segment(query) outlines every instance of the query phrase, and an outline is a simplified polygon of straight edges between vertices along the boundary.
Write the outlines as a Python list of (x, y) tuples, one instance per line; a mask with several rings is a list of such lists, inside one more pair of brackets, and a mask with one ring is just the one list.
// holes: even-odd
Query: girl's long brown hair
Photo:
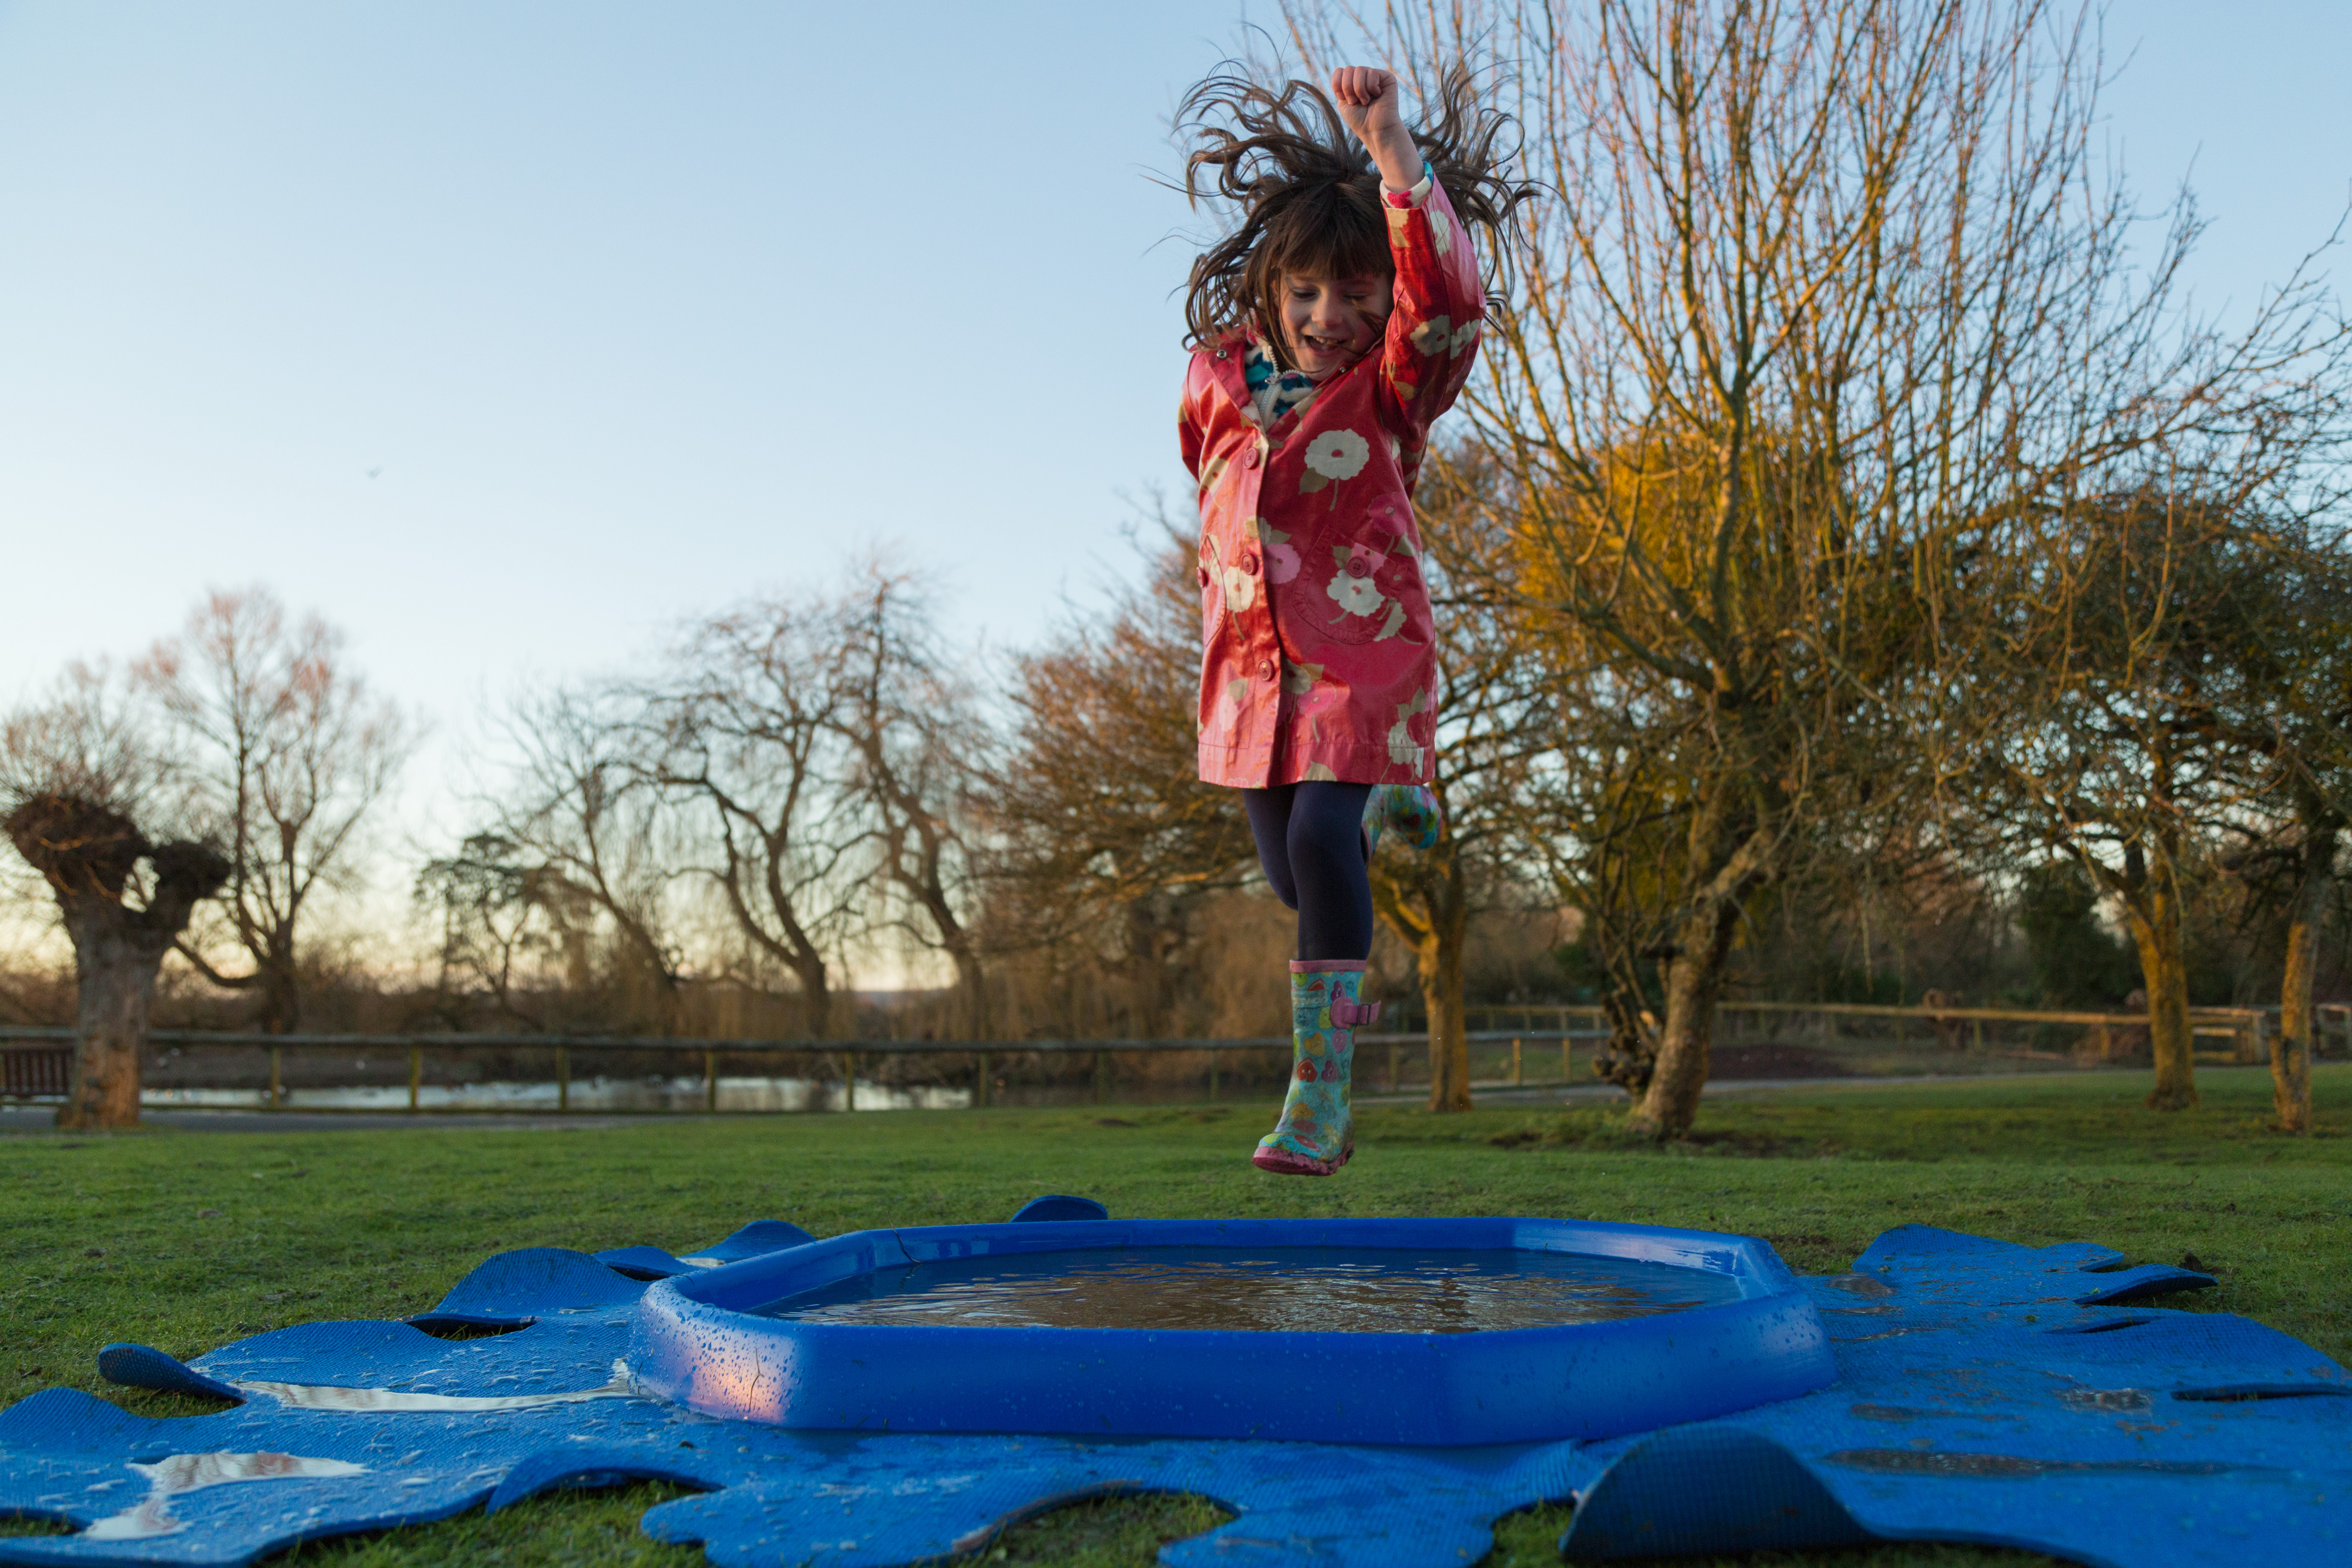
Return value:
[[(1204, 195), (1230, 201), (1242, 214), (1238, 226), (1194, 260), (1185, 306), (1189, 347), (1204, 346), (1254, 323), (1281, 363), (1289, 363), (1275, 300), (1283, 279), (1293, 272), (1340, 278), (1392, 271), (1380, 178), (1367, 150), (1351, 136), (1329, 99), (1313, 84), (1293, 79), (1276, 89), (1231, 71), (1204, 79), (1186, 96), (1176, 121), (1200, 143), (1187, 159), (1183, 190), (1196, 208)], [(1511, 178), (1511, 119), (1481, 104), (1468, 67), (1458, 63), (1445, 72), (1434, 100), (1435, 117), (1410, 129), (1414, 142), (1461, 220), (1480, 233), (1491, 300), (1507, 266), (1506, 219), (1535, 189)]]

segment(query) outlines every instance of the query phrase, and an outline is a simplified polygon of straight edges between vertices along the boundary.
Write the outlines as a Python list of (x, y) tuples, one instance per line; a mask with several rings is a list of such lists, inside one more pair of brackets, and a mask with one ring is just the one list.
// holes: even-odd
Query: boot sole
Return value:
[(1278, 1151), (1259, 1150), (1254, 1152), (1251, 1162), (1257, 1167), (1274, 1173), (1306, 1176), (1329, 1176), (1346, 1164), (1352, 1156), (1353, 1149), (1351, 1142), (1344, 1148), (1336, 1161), (1324, 1161)]

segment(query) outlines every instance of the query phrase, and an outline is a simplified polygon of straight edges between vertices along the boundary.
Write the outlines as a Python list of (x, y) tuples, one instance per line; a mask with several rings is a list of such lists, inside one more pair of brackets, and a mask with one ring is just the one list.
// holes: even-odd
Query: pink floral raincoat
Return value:
[(1441, 186), (1429, 180), (1409, 195), (1387, 195), (1395, 300), (1380, 348), (1323, 383), (1308, 401), (1261, 427), (1244, 378), (1248, 339), (1238, 334), (1192, 354), (1179, 418), (1183, 458), (1198, 483), (1204, 652), (1198, 712), (1200, 777), (1212, 784), (1255, 788), (1312, 780), (1416, 784), (1432, 778), (1437, 689), (1433, 627), (1411, 500), (1430, 427), (1464, 385), (1474, 360), (1485, 300), (1473, 249)]

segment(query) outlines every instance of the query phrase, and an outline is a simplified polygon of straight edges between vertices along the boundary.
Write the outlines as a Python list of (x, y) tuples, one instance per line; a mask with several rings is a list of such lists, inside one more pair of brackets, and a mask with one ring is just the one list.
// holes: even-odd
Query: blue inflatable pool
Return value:
[(635, 1386), (708, 1415), (795, 1429), (1253, 1438), (1440, 1447), (1603, 1437), (1705, 1419), (1813, 1392), (1837, 1374), (1815, 1305), (1768, 1245), (1752, 1237), (1658, 1227), (1541, 1219), (1434, 1220), (1072, 1220), (857, 1232), (662, 1280), (643, 1295), (625, 1361)]

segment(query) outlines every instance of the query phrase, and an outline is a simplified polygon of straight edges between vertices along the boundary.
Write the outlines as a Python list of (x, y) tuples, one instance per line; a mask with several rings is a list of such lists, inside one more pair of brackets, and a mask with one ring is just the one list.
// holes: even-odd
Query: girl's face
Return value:
[(1318, 380), (1353, 363), (1378, 342), (1392, 307), (1392, 278), (1386, 274), (1365, 274), (1341, 279), (1291, 273), (1284, 281), (1282, 315), (1286, 349), (1294, 363), (1305, 374)]

